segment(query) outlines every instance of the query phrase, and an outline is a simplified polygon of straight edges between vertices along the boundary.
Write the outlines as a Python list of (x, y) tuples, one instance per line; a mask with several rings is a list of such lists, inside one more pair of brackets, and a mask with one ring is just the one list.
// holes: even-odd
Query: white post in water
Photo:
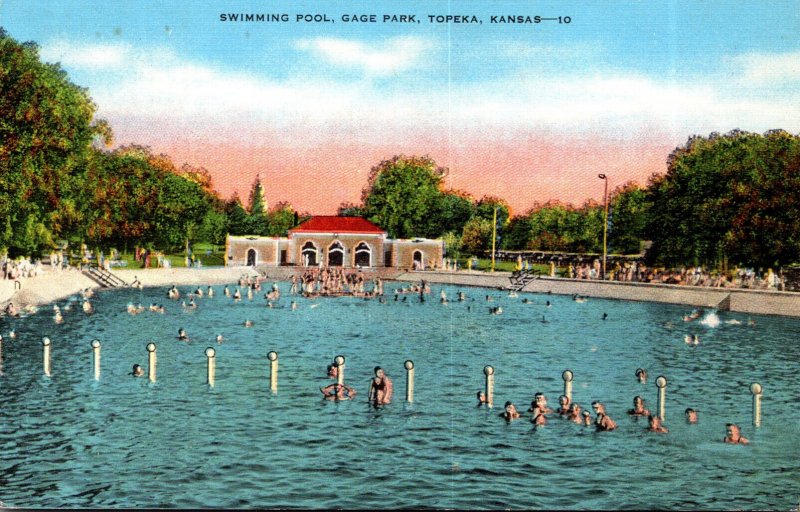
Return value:
[(274, 351), (270, 351), (268, 354), (268, 358), (270, 361), (270, 389), (273, 394), (277, 394), (278, 386), (278, 354)]
[(47, 377), (51, 377), (51, 340), (47, 337), (42, 338), (43, 352), (43, 367), (44, 373)]
[(564, 395), (568, 398), (570, 403), (572, 402), (572, 390), (573, 372), (567, 368), (562, 374), (562, 378), (564, 381)]
[(209, 347), (205, 350), (205, 354), (207, 358), (207, 383), (210, 387), (214, 387), (215, 379), (215, 358), (216, 352), (213, 347)]
[(758, 383), (751, 383), (750, 390), (753, 395), (753, 424), (756, 428), (761, 426), (761, 399), (763, 391), (762, 386)]
[(341, 355), (337, 355), (334, 360), (337, 365), (337, 381), (339, 385), (345, 384), (344, 383), (345, 357)]
[(408, 360), (404, 362), (404, 366), (407, 371), (406, 394), (406, 401), (410, 403), (414, 402), (413, 401), (414, 389), (414, 364), (412, 360)]
[(151, 382), (156, 382), (156, 360), (157, 362), (156, 353), (156, 345), (152, 342), (147, 344), (146, 349), (148, 352), (148, 377)]
[(101, 344), (98, 339), (91, 342), (91, 346), (93, 350), (93, 360), (94, 376), (95, 380), (100, 380), (100, 354)]
[(658, 415), (663, 422), (665, 418), (665, 399), (667, 380), (664, 376), (659, 376), (656, 380), (656, 385), (659, 389), (658, 394)]
[(494, 369), (491, 365), (486, 365), (483, 370), (486, 377), (485, 382), (485, 389), (486, 403), (488, 407), (493, 407), (494, 378)]

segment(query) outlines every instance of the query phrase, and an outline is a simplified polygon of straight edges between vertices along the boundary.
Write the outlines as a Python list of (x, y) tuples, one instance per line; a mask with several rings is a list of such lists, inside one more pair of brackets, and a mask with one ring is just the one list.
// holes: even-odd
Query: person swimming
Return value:
[(647, 380), (647, 371), (642, 368), (637, 368), (636, 372), (635, 370), (635, 375), (637, 379), (640, 383), (645, 384)]
[(749, 444), (749, 440), (743, 437), (740, 430), (739, 426), (735, 424), (729, 423), (726, 426), (726, 436), (723, 440), (724, 443), (733, 444)]
[(628, 414), (634, 416), (649, 416), (650, 412), (644, 406), (644, 402), (641, 396), (636, 395), (633, 399), (633, 408), (628, 411)]
[(185, 330), (186, 329), (181, 328), (178, 330), (178, 334), (177, 339), (183, 341), (189, 341), (189, 338)]
[(513, 403), (509, 401), (507, 401), (504, 406), (504, 411), (498, 415), (508, 422), (510, 422), (520, 417), (520, 415)]
[(687, 423), (693, 424), (697, 423), (698, 419), (698, 415), (696, 410), (692, 408), (687, 408), (685, 411), (685, 415)]
[(355, 389), (346, 385), (337, 383), (333, 383), (325, 387), (320, 387), (320, 390), (323, 394), (323, 398), (326, 400), (340, 401), (353, 399), (357, 393)]
[(595, 422), (596, 429), (598, 432), (603, 431), (610, 431), (616, 429), (617, 427), (616, 423), (606, 414), (604, 405), (600, 401), (592, 402), (592, 407), (595, 411), (596, 415)]
[(662, 422), (660, 417), (656, 415), (648, 415), (648, 423), (649, 421), (648, 431), (652, 432), (661, 433), (668, 433), (668, 429), (662, 425)]
[(135, 377), (140, 377), (144, 375), (144, 369), (138, 364), (134, 364), (132, 368), (132, 371), (130, 375), (134, 376)]

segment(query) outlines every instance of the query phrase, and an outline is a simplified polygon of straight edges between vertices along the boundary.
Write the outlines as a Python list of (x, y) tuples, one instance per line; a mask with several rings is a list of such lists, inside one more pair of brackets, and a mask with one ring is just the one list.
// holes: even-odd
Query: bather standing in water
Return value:
[(634, 416), (649, 416), (650, 412), (644, 406), (644, 402), (641, 396), (636, 395), (633, 399), (633, 408), (628, 411), (628, 414)]
[(726, 436), (722, 441), (729, 444), (749, 444), (749, 442), (746, 438), (742, 437), (740, 429), (738, 425), (729, 423), (730, 424), (726, 424)]
[(664, 427), (659, 416), (655, 415), (649, 415), (648, 420), (649, 424), (648, 431), (652, 432), (661, 433), (668, 433), (668, 428)]
[(387, 376), (381, 367), (374, 367), (375, 377), (371, 384), (369, 394), (369, 400), (376, 405), (384, 405), (390, 403), (393, 391), (393, 387), (391, 379)]
[(593, 410), (594, 408), (596, 414), (595, 423), (596, 429), (598, 432), (603, 431), (610, 431), (616, 429), (617, 426), (615, 422), (606, 414), (604, 405), (600, 401), (596, 401), (592, 403)]
[(504, 411), (498, 415), (508, 422), (510, 422), (520, 417), (520, 415), (513, 403), (509, 401), (507, 401), (504, 406)]

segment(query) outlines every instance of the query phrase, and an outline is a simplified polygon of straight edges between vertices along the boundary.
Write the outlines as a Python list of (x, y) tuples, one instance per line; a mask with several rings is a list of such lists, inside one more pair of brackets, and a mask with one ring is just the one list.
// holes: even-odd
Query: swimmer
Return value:
[(493, 301), (493, 298), (489, 295), (487, 293), (486, 297), (486, 301), (489, 302)]
[(180, 294), (176, 286), (174, 285), (173, 285), (168, 292), (168, 298), (177, 300), (180, 296)]
[(647, 371), (642, 368), (638, 368), (635, 373), (635, 375), (637, 379), (640, 383), (645, 384), (647, 380)]
[(56, 324), (60, 324), (64, 322), (64, 320), (60, 310), (56, 310), (56, 312), (53, 318), (53, 319)]
[(608, 316), (609, 315), (605, 312), (604, 311), (602, 318), (603, 321), (607, 320)]
[(16, 337), (16, 333), (14, 329), (13, 328), (10, 332), (9, 330), (9, 338), (11, 339), (15, 339)]
[(243, 323), (244, 327), (248, 327), (248, 328), (253, 326), (254, 325), (252, 321), (248, 319)]
[(649, 424), (648, 431), (652, 432), (663, 433), (668, 433), (668, 429), (662, 425), (661, 418), (655, 415), (649, 415), (648, 420)]
[(546, 398), (543, 393), (536, 393), (533, 400), (532, 400), (530, 409), (527, 411), (534, 413), (534, 417), (538, 414), (544, 415), (549, 414), (553, 412), (553, 410), (547, 407), (547, 403)]
[(685, 411), (685, 415), (687, 423), (692, 424), (696, 424), (698, 420), (698, 416), (696, 411), (692, 408), (687, 408)]
[(327, 368), (327, 374), (329, 378), (334, 378), (334, 379), (338, 378), (339, 370), (337, 361), (333, 361), (331, 365), (330, 363)]
[(747, 324), (747, 325), (751, 327), (755, 327), (756, 323), (753, 319), (749, 318), (748, 317)]
[(549, 308), (552, 306), (551, 302), (548, 300), (546, 303), (546, 307)]
[(224, 288), (223, 293), (225, 297), (230, 297), (230, 292), (228, 287), (227, 284)]
[(507, 401), (504, 406), (504, 411), (498, 415), (508, 422), (510, 422), (521, 417), (515, 406), (509, 401)]
[(564, 416), (568, 416), (570, 413), (570, 398), (565, 395), (560, 395), (558, 401), (559, 399), (559, 408), (557, 411), (559, 415)]
[(144, 371), (142, 367), (138, 364), (134, 364), (132, 368), (132, 370), (131, 375), (135, 377), (140, 377), (144, 375)]
[(84, 300), (82, 304), (82, 308), (85, 313), (89, 314), (93, 313), (93, 307), (91, 303), (87, 300)]
[(603, 431), (609, 431), (614, 430), (617, 426), (615, 422), (606, 414), (604, 405), (600, 401), (591, 402), (596, 415), (595, 421), (594, 423), (598, 432)]
[(189, 338), (186, 332), (183, 328), (178, 329), (178, 334), (177, 339), (183, 341), (189, 341)]
[(509, 298), (517, 298), (518, 296), (517, 292), (515, 290), (511, 290), (508, 295)]
[[(569, 413), (567, 419), (572, 422), (578, 424), (583, 424), (584, 422), (582, 418), (581, 408), (578, 404), (573, 402), (569, 406)], [(587, 411), (587, 413), (585, 413), (589, 418), (591, 422), (591, 418)]]
[(547, 321), (546, 319), (544, 315), (543, 315), (541, 320), (539, 321), (544, 324), (546, 323), (549, 323), (548, 319)]
[(239, 289), (237, 288), (233, 295), (233, 299), (236, 301), (241, 300), (241, 293)]
[(5, 310), (6, 315), (10, 316), (11, 317), (18, 317), (21, 315), (20, 314), (13, 302), (9, 302), (6, 307)]
[(593, 423), (593, 419), (592, 421), (591, 414), (587, 411), (583, 411), (582, 414), (583, 425), (586, 426), (591, 426)]
[(325, 400), (330, 400), (337, 401), (353, 399), (356, 395), (356, 390), (346, 385), (337, 383), (333, 383), (325, 387), (320, 387), (320, 391), (322, 392)]
[(291, 301), (291, 309), (293, 310), (297, 310), (298, 308), (298, 306), (296, 302), (295, 301)]
[(633, 408), (628, 411), (628, 414), (634, 416), (649, 416), (650, 412), (644, 406), (644, 402), (641, 396), (636, 395), (633, 399)]
[(220, 334), (219, 333), (216, 337), (216, 342), (219, 344), (223, 343), (224, 339), (222, 335)]
[(531, 423), (532, 423), (536, 426), (544, 426), (547, 422), (546, 417), (539, 409), (535, 409), (533, 416), (531, 419)]
[(202, 298), (203, 296), (203, 292), (201, 288), (199, 286), (195, 291), (194, 293), (197, 297)]
[(524, 298), (523, 298), (521, 302), (525, 304), (528, 304), (532, 302), (526, 297)]
[(723, 440), (723, 442), (731, 444), (749, 444), (749, 441), (745, 438), (741, 436), (741, 432), (739, 427), (735, 424), (728, 423), (726, 426), (726, 436)]
[(369, 396), (370, 401), (377, 405), (384, 405), (390, 403), (393, 391), (393, 385), (391, 380), (380, 366), (374, 368), (375, 377), (370, 385)]
[(486, 396), (485, 392), (481, 391), (478, 391), (476, 396), (477, 398), (477, 407), (480, 407), (487, 404)]
[(248, 288), (247, 295), (248, 300), (252, 300), (254, 295), (253, 290), (253, 288)]
[(214, 294), (213, 288), (210, 286), (208, 286), (207, 291), (207, 296), (210, 298), (212, 298)]
[(462, 301), (463, 302), (466, 298), (464, 292), (459, 291), (458, 294), (458, 301)]

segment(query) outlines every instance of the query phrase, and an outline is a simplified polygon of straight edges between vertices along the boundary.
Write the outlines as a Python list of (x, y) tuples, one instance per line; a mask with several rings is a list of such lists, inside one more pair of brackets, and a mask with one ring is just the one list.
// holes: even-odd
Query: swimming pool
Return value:
[[(424, 305), (413, 294), (394, 302), (391, 292), (399, 283), (386, 283), (388, 303), (349, 298), (311, 300), (287, 295), (289, 286), (283, 282), (282, 308), (267, 309), (262, 291), (254, 300), (234, 303), (215, 285), (216, 297), (199, 299), (196, 311), (166, 299), (166, 288), (109, 290), (92, 299), (97, 312), (87, 317), (76, 304), (56, 326), (49, 306), (26, 318), (0, 320), (4, 338), (0, 387), (0, 502), (17, 507), (222, 507), (394, 508), (407, 507), (470, 508), (610, 508), (791, 509), (800, 499), (800, 425), (795, 414), (800, 366), (800, 321), (788, 318), (752, 316), (757, 325), (747, 326), (747, 315), (720, 313), (721, 324), (715, 328), (681, 320), (688, 307), (593, 299), (580, 304), (567, 297), (527, 294), (512, 298), (497, 290), (435, 286)], [(534, 430), (527, 417), (509, 424), (497, 417), (507, 399), (525, 411), (535, 392), (544, 391), (552, 408), (563, 389), (562, 370), (574, 371), (573, 399), (584, 407), (601, 399), (620, 428), (601, 434), (552, 416), (545, 427)], [(656, 409), (656, 376), (667, 376), (666, 436), (646, 432), (646, 421), (627, 417), (633, 395), (643, 395), (650, 410)], [(360, 392), (354, 402), (323, 402), (318, 388), (331, 382), (324, 369), (338, 353), (347, 357), (345, 381)], [(366, 403), (367, 384), (378, 364), (394, 379), (394, 403), (376, 410)], [(132, 363), (147, 365), (146, 343), (158, 344), (158, 381), (154, 384), (129, 376)], [(475, 394), (484, 384), (483, 366), (495, 367), (495, 409), (475, 408)], [(751, 381), (764, 385), (762, 428), (751, 426)], [(721, 444), (727, 421), (741, 424), (750, 446)], [(404, 403), (405, 362), (408, 358), (415, 362), (415, 403)], [(279, 352), (279, 392), (270, 394), (268, 351)], [(125, 305), (129, 302), (165, 304), (166, 313), (127, 314)], [(52, 378), (42, 376), (42, 335), (52, 339)], [(217, 348), (215, 388), (207, 387), (205, 348)], [(93, 380), (90, 341), (102, 341), (101, 380)], [(682, 415), (687, 406), (699, 410), (699, 424), (687, 425)], [(647, 368), (650, 377), (644, 386), (633, 377), (637, 367)], [(700, 346), (684, 344), (684, 334), (699, 334)], [(188, 331), (189, 343), (175, 339), (181, 326)], [(503, 315), (489, 315), (489, 306), (503, 305)], [(449, 305), (439, 304), (440, 289), (447, 290)], [(458, 290), (466, 291), (467, 302), (455, 301)], [(221, 345), (212, 341), (219, 332), (226, 338)], [(13, 327), (18, 337), (10, 341), (6, 335)]]

